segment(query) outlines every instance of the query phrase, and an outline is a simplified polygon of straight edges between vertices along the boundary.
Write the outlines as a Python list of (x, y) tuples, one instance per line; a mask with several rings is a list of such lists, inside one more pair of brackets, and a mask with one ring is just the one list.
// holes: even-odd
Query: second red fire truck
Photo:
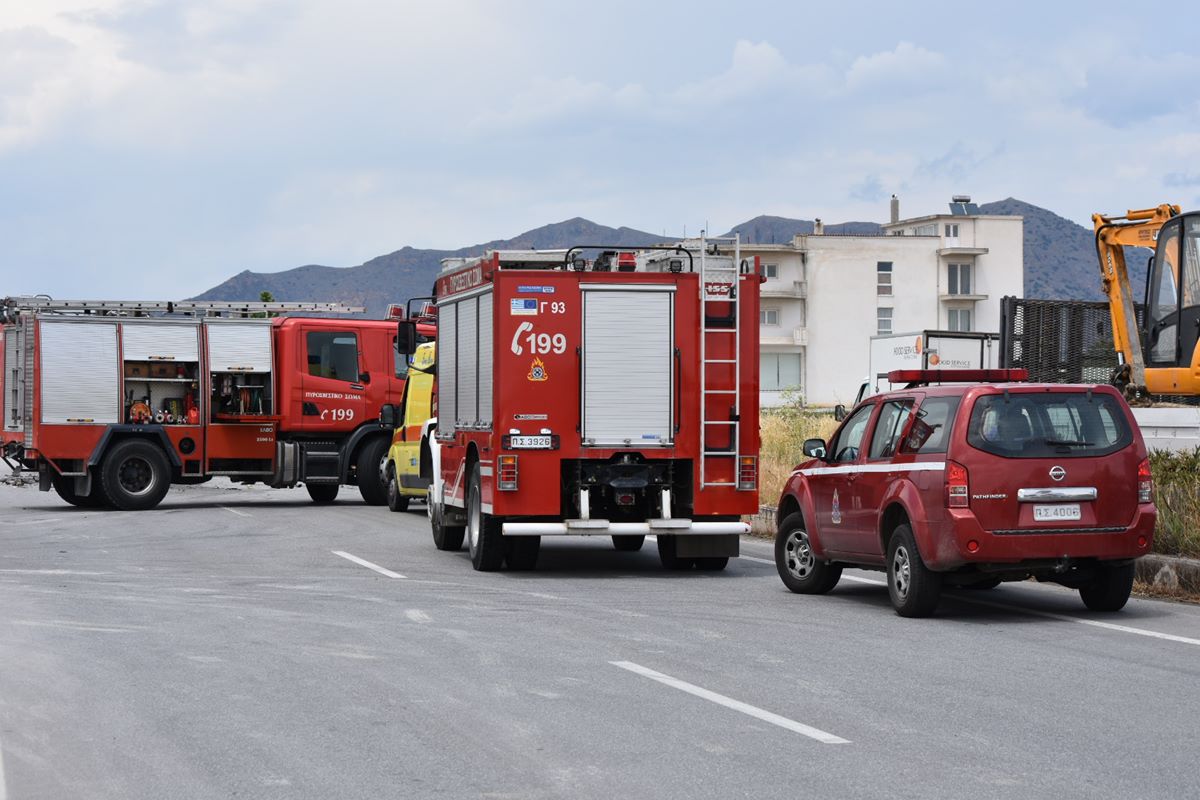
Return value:
[[(429, 508), (436, 547), (458, 550), (466, 538), (475, 569), (530, 569), (536, 564), (542, 535), (610, 536), (617, 550), (640, 550), (647, 535), (654, 535), (663, 566), (679, 569), (723, 569), (749, 527), (740, 518), (757, 512), (759, 271), (756, 260), (742, 260), (737, 239), (707, 240), (632, 252), (600, 246), (564, 251), (492, 251), (479, 258), (446, 260), (437, 281), (438, 416), (429, 454)], [(400, 351), (411, 352), (418, 336), (414, 323), (400, 323)]]
[(315, 503), (333, 502), (341, 484), (356, 485), (367, 504), (384, 504), (387, 492), (380, 471), (390, 443), (392, 423), (384, 409), (402, 397), (407, 364), (395, 351), (396, 327), (393, 321), (301, 316), (267, 317), (285, 313), (362, 311), (328, 304), (100, 302), (18, 298), (0, 303), (0, 390), (4, 418), (0, 422), (0, 455), (13, 467), (38, 471), (42, 490), (54, 489), (65, 501), (83, 507), (106, 506), (129, 510), (153, 508), (173, 484), (200, 483), (216, 476), (281, 488), (303, 483)]

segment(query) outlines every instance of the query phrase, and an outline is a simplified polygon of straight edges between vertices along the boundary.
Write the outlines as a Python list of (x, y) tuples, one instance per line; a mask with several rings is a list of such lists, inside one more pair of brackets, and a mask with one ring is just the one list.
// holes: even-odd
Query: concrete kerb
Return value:
[[(1137, 560), (1135, 578), (1139, 581), (1151, 586), (1156, 590), (1167, 594), (1200, 595), (1200, 560), (1151, 553)], [(775, 534), (775, 518), (777, 507), (772, 505), (761, 505), (757, 514), (747, 518), (751, 528), (751, 535), (762, 538), (773, 539)]]

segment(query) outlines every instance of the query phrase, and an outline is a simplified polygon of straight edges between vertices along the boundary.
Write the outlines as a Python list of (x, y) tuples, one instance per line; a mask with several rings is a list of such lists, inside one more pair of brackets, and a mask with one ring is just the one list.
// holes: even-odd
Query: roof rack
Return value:
[(363, 313), (366, 308), (339, 303), (299, 302), (176, 301), (110, 300), (54, 300), (46, 295), (32, 296), (6, 297), (0, 303), (4, 318), (11, 318), (22, 312), (45, 312), (105, 316), (140, 316), (168, 314), (178, 314), (202, 316), (241, 315), (272, 313), (278, 314), (296, 312), (351, 314)]
[(907, 388), (914, 388), (935, 383), (969, 383), (973, 382), (986, 383), (1020, 382), (1028, 380), (1028, 369), (915, 369), (913, 370), (894, 370), (886, 374), (888, 379), (892, 384), (905, 383)]

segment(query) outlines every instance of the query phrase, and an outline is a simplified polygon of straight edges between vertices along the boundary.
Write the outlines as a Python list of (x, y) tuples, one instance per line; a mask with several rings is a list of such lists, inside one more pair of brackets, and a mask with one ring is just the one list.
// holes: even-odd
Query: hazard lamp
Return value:
[(387, 309), (386, 319), (398, 321), (406, 318), (405, 306), (401, 304), (390, 304)]
[(497, 459), (497, 489), (504, 491), (515, 491), (518, 487), (518, 455), (500, 455)]
[(1149, 459), (1145, 459), (1138, 465), (1138, 503), (1149, 503), (1153, 501), (1153, 482), (1150, 463)]
[(739, 458), (738, 487), (739, 490), (755, 490), (757, 481), (757, 459), (753, 456), (742, 456)]
[(978, 382), (989, 383), (1018, 382), (1028, 380), (1028, 370), (1024, 369), (937, 369), (927, 370), (918, 369), (914, 370), (894, 370), (887, 373), (888, 380), (894, 384), (923, 385), (933, 383), (961, 383)]
[(947, 461), (945, 472), (945, 492), (946, 508), (969, 508), (969, 480), (967, 468), (953, 461)]

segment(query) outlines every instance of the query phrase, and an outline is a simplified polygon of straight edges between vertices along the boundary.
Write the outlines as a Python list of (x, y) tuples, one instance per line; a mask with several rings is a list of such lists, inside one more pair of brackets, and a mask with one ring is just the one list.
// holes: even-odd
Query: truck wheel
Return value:
[(322, 505), (333, 503), (336, 498), (340, 487), (336, 484), (305, 484), (307, 490), (310, 497), (315, 504)]
[(105, 506), (105, 499), (99, 485), (99, 481), (93, 476), (92, 492), (88, 495), (80, 495), (75, 492), (74, 485), (74, 478), (60, 475), (56, 473), (52, 475), (52, 484), (55, 491), (63, 500), (74, 506), (81, 508), (101, 508)]
[(1130, 595), (1134, 580), (1135, 569), (1133, 564), (1115, 566), (1101, 565), (1098, 574), (1093, 580), (1079, 588), (1081, 599), (1089, 610), (1100, 612), (1117, 612), (1125, 606)]
[(613, 545), (616, 550), (630, 552), (639, 551), (643, 546), (646, 535), (613, 535), (612, 538)]
[(430, 485), (427, 495), (427, 509), (430, 519), (434, 544), (438, 550), (458, 552), (461, 548), (466, 529), (462, 526), (449, 526), (444, 524), (443, 504), (434, 500), (433, 486)]
[(729, 561), (729, 557), (698, 557), (694, 559), (695, 565), (698, 570), (709, 571), (721, 571), (725, 569)]
[(356, 474), (359, 491), (364, 501), (369, 505), (375, 506), (384, 505), (387, 501), (388, 488), (385, 483), (381, 468), (385, 461), (390, 443), (386, 438), (380, 437), (365, 444), (359, 451), (356, 466)]
[(501, 568), (505, 555), (504, 543), (499, 524), (492, 516), (482, 512), (482, 492), (481, 473), (479, 463), (475, 462), (472, 468), (468, 492), (467, 513), (467, 526), (468, 546), (473, 567), (479, 571), (494, 571)]
[(887, 574), (889, 595), (893, 606), (898, 614), (905, 617), (925, 617), (931, 615), (939, 602), (942, 575), (932, 571), (923, 563), (909, 524), (901, 524), (894, 531), (888, 545)]
[(525, 571), (535, 569), (540, 550), (540, 536), (515, 536), (505, 538), (506, 552), (506, 564), (509, 569)]
[(775, 548), (775, 562), (780, 579), (790, 591), (803, 594), (825, 594), (835, 587), (842, 574), (842, 566), (818, 560), (812, 552), (802, 513), (797, 511), (784, 518), (776, 535)]
[(387, 505), (391, 511), (396, 512), (407, 511), (409, 504), (409, 497), (400, 494), (397, 478), (393, 473), (389, 477), (387, 485)]
[(168, 490), (170, 483), (170, 468), (165, 456), (160, 448), (143, 440), (131, 439), (117, 443), (106, 455), (100, 469), (101, 486), (104, 496), (113, 507), (122, 510), (145, 510), (157, 506)]
[(661, 563), (664, 568), (670, 570), (686, 570), (691, 568), (694, 560), (690, 558), (683, 558), (676, 556), (677, 544), (675, 535), (657, 535), (658, 550)]

